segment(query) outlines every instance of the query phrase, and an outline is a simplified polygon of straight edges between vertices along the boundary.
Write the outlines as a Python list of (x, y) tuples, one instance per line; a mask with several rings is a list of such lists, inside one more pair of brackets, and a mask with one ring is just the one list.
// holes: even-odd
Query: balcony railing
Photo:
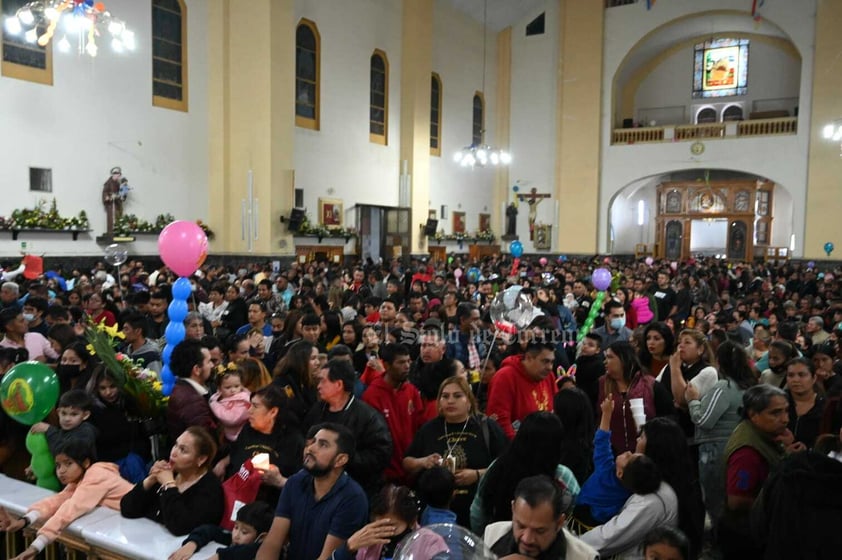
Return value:
[(605, 0), (605, 7), (608, 8), (617, 7), (637, 3), (638, 0)]
[(612, 133), (612, 144), (627, 144), (706, 140), (730, 138), (797, 134), (797, 117), (783, 117), (785, 118), (758, 119), (743, 121), (732, 121), (721, 123), (677, 125), (667, 125), (656, 127), (614, 129)]

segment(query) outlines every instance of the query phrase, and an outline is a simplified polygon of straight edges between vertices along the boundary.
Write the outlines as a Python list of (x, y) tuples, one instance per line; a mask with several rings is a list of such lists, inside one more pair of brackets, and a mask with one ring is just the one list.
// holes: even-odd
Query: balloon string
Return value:
[(495, 328), (494, 336), (489, 347), (489, 349), (483, 362), (482, 368), (484, 372), (491, 354), (494, 348), (497, 337), (499, 333), (499, 330)]

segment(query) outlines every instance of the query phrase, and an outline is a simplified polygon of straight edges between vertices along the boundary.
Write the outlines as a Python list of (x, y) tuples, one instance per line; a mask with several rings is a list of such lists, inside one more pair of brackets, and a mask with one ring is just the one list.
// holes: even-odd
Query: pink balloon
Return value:
[(678, 263), (676, 261), (672, 261), (674, 262), (671, 262), (670, 267), (673, 271), (676, 271), (678, 267)]
[(648, 266), (652, 266), (653, 262), (654, 264), (654, 259), (650, 256), (645, 258), (645, 262)]
[(605, 265), (606, 264), (610, 264), (611, 260), (610, 257), (605, 257), (603, 261)]
[(459, 278), (463, 275), (463, 272), (461, 268), (456, 268), (453, 272), (454, 277), (458, 279)]
[(180, 220), (168, 224), (159, 235), (158, 244), (160, 255), (165, 264), (179, 276), (184, 277), (192, 275), (203, 263), (207, 257), (208, 247), (207, 237), (203, 230), (195, 223), (188, 221)]
[(547, 260), (545, 257), (541, 257), (539, 260), (540, 265), (542, 266), (546, 266), (548, 261)]

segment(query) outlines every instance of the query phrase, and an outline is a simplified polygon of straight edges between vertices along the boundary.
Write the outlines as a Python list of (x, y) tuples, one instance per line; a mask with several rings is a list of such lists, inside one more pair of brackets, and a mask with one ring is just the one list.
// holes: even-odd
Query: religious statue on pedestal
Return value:
[(516, 228), (516, 224), (518, 212), (518, 209), (514, 201), (506, 207), (506, 225), (504, 239), (512, 238), (513, 239), (517, 238)]
[(106, 212), (106, 225), (108, 233), (113, 233), (116, 222), (122, 217), (123, 209), (123, 204), (126, 200), (130, 189), (127, 179), (122, 176), (122, 172), (120, 167), (115, 167), (111, 169), (109, 179), (103, 184), (102, 197), (102, 203), (104, 204)]

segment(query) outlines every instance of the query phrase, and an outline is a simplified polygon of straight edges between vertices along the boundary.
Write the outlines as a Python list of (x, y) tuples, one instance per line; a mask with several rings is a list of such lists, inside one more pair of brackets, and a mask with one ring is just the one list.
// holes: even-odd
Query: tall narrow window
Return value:
[(183, 0), (152, 0), (152, 58), (153, 80), (153, 106), (183, 111), (188, 111), (187, 53), (186, 6)]
[(431, 84), (431, 106), (430, 129), (430, 155), (441, 156), (441, 136), (442, 114), (441, 108), (442, 106), (442, 84), (440, 76), (436, 73), (432, 73)]
[(320, 125), (320, 112), (319, 108), (320, 98), (320, 36), (315, 22), (302, 18), (296, 29), (296, 89), (295, 93), (296, 113), (296, 126), (318, 130)]
[(33, 31), (23, 26), (13, 34), (9, 25), (3, 25), (9, 18), (15, 16), (19, 8), (23, 7), (30, 0), (0, 0), (0, 7), (2, 7), (2, 48), (2, 62), (0, 66), (3, 76), (49, 85), (53, 85), (52, 60), (52, 41), (45, 46), (40, 46), (37, 42), (37, 37), (42, 35), (46, 30), (46, 26)]
[(370, 66), (370, 141), (386, 145), (388, 133), (388, 87), (389, 69), (387, 56), (383, 51), (376, 49), (371, 57)]
[(476, 146), (483, 144), (484, 126), (484, 95), (480, 92), (476, 92), (473, 98), (472, 140), (472, 144)]

